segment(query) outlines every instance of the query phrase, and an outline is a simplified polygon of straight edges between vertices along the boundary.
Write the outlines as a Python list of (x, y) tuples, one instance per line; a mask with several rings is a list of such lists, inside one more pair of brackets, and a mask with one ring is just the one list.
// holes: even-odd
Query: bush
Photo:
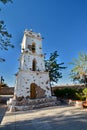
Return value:
[(74, 88), (64, 88), (58, 89), (58, 88), (54, 90), (54, 94), (57, 98), (70, 99), (75, 100), (79, 100), (84, 101), (86, 99), (87, 101), (87, 88), (81, 89), (83, 88), (78, 89)]
[(55, 96), (61, 98), (63, 98), (64, 94), (64, 93), (63, 89), (55, 89), (54, 92)]
[(0, 87), (3, 88), (4, 87), (8, 87), (7, 84), (3, 84), (5, 83), (1, 84), (0, 82)]
[(85, 96), (84, 98), (83, 93), (76, 92), (76, 100), (84, 101), (85, 100)]
[(87, 102), (87, 88), (84, 88), (83, 91), (82, 91)]
[(76, 93), (78, 91), (74, 88), (64, 88), (62, 89), (56, 89), (55, 88), (54, 93), (57, 98), (73, 99), (77, 98), (76, 97)]

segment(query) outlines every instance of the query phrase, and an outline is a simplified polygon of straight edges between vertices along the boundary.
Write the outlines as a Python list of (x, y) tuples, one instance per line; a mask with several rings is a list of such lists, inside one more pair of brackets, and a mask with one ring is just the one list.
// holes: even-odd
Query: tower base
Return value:
[(57, 97), (55, 97), (51, 96), (53, 97), (49, 97), (38, 99), (28, 99), (24, 98), (20, 101), (18, 101), (14, 99), (11, 98), (8, 102), (7, 100), (8, 110), (11, 112), (20, 111), (33, 110), (34, 109), (47, 107), (59, 105), (59, 103), (56, 98)]

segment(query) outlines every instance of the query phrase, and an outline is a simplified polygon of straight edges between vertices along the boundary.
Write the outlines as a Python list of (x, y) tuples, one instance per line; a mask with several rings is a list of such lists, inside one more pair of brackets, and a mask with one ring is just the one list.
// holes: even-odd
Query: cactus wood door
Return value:
[(30, 86), (30, 97), (31, 99), (35, 99), (36, 97), (36, 86), (38, 86), (34, 83), (33, 82)]

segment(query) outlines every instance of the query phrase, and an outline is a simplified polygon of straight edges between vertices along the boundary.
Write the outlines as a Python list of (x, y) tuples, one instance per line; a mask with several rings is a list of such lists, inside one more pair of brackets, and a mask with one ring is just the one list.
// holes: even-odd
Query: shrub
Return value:
[(64, 94), (64, 93), (63, 89), (55, 89), (54, 92), (54, 94), (56, 97), (63, 98)]
[(76, 92), (76, 100), (79, 100), (84, 101), (85, 100), (85, 96), (84, 98), (83, 93)]
[(57, 98), (73, 99), (77, 98), (76, 97), (76, 91), (78, 91), (74, 88), (64, 88), (62, 89), (56, 89), (55, 88), (54, 93)]
[(84, 96), (86, 99), (87, 102), (87, 88), (84, 88), (83, 91)]

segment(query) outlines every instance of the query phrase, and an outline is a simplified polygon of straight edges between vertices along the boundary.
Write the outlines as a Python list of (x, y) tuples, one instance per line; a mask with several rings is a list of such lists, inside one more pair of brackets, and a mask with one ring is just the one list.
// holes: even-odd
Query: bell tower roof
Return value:
[(28, 30), (26, 29), (24, 33), (26, 36), (38, 39), (38, 40), (42, 40), (43, 39), (40, 33), (37, 33), (33, 32), (33, 30), (32, 29)]
[(30, 30), (25, 30), (24, 33), (23, 39), (21, 45), (21, 52), (27, 52), (31, 53), (32, 52), (34, 54), (42, 54), (42, 38), (40, 33), (33, 32), (31, 28)]

